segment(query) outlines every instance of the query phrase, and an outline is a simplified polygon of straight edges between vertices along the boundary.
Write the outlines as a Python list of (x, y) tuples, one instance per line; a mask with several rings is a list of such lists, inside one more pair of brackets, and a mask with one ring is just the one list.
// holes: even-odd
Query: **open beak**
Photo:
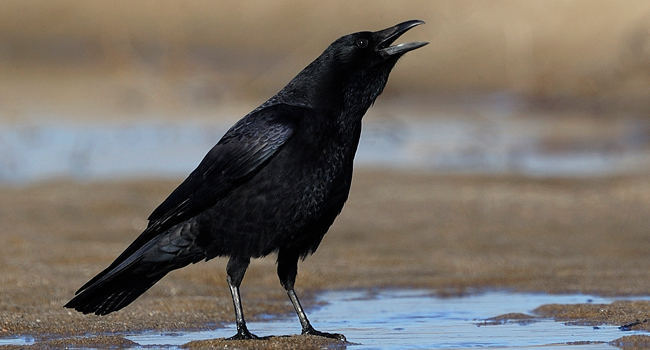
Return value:
[(392, 46), (390, 46), (396, 39), (409, 30), (414, 27), (425, 23), (424, 21), (418, 20), (410, 20), (382, 30), (372, 33), (376, 38), (377, 45), (376, 45), (375, 50), (384, 57), (399, 56), (409, 51), (419, 48), (428, 44), (428, 42), (414, 42), (404, 43)]

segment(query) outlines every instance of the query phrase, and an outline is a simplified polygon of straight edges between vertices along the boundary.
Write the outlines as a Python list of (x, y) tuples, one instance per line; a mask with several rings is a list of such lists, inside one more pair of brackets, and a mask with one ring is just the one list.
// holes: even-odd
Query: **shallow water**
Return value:
[[(422, 290), (381, 290), (377, 291), (339, 291), (323, 292), (316, 296), (315, 303), (322, 306), (308, 309), (308, 314), (313, 325), (319, 330), (344, 334), (350, 343), (349, 349), (368, 349), (443, 348), (454, 349), (484, 347), (509, 349), (558, 347), (572, 349), (601, 349), (614, 348), (605, 343), (626, 335), (648, 334), (640, 331), (621, 331), (615, 326), (595, 326), (568, 325), (548, 319), (541, 319), (531, 323), (508, 322), (494, 325), (484, 325), (483, 321), (491, 317), (509, 313), (529, 313), (540, 305), (554, 303), (564, 304), (583, 303), (611, 303), (614, 299), (582, 295), (558, 295), (500, 292), (496, 291), (464, 296), (440, 298)], [(237, 332), (233, 323), (227, 323), (222, 327), (207, 331), (149, 332), (126, 334), (125, 337), (143, 346), (174, 348), (191, 341), (229, 337)], [(276, 316), (268, 315), (261, 321), (247, 323), (249, 328), (257, 336), (298, 334), (301, 330), (296, 316)], [(0, 339), (0, 345), (26, 345), (34, 343), (33, 336)], [(593, 344), (569, 344), (574, 342), (602, 342)], [(650, 297), (639, 297), (634, 299), (650, 300)]]
[[(492, 292), (474, 295), (444, 298), (436, 297), (425, 291), (412, 290), (375, 291), (344, 291), (326, 292), (317, 296), (316, 302), (327, 302), (324, 306), (311, 310), (308, 314), (315, 328), (323, 331), (341, 333), (353, 344), (348, 347), (354, 349), (452, 348), (489, 347), (514, 348), (541, 346), (558, 343), (567, 348), (609, 348), (606, 344), (569, 345), (565, 343), (581, 341), (608, 342), (624, 335), (639, 334), (643, 332), (623, 332), (615, 326), (588, 326), (566, 325), (546, 319), (524, 325), (513, 323), (494, 325), (480, 325), (482, 320), (502, 314), (514, 312), (526, 313), (543, 304), (554, 303), (610, 303), (611, 299), (581, 295), (557, 295)], [(159, 345), (176, 346), (195, 340), (229, 337), (237, 332), (233, 324), (228, 324), (223, 328), (207, 331), (190, 332), (133, 334), (125, 337), (142, 345)], [(300, 332), (300, 326), (295, 316), (248, 323), (249, 329), (260, 336), (296, 334)]]
[(28, 336), (26, 337), (22, 336), (24, 337), (16, 337), (0, 338), (0, 346), (7, 345), (29, 345), (34, 343), (34, 338)]
[[(623, 120), (607, 121), (607, 127), (587, 121), (584, 128), (571, 124), (563, 126), (562, 121), (547, 121), (532, 119), (495, 118), (471, 121), (466, 118), (439, 117), (434, 119), (427, 119), (371, 121), (365, 124), (356, 159), (358, 165), (416, 169), (443, 172), (480, 173), (512, 173), (533, 176), (575, 176), (616, 174), (650, 169), (650, 122), (641, 120)], [(128, 124), (97, 123), (84, 125), (71, 123), (10, 125), (0, 125), (0, 183), (24, 183), (56, 177), (69, 177), (81, 179), (102, 179), (120, 177), (179, 177), (189, 173), (228, 128), (227, 124), (200, 122), (174, 122), (164, 123), (143, 122)], [(556, 136), (557, 130), (576, 128), (578, 135)], [(596, 131), (582, 132), (592, 126)]]

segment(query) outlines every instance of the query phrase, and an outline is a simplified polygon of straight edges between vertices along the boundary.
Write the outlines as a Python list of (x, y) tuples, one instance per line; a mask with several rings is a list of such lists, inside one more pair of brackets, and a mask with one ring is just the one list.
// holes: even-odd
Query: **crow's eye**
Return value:
[(355, 44), (356, 44), (357, 47), (362, 48), (366, 48), (368, 45), (368, 40), (366, 39), (357, 39)]

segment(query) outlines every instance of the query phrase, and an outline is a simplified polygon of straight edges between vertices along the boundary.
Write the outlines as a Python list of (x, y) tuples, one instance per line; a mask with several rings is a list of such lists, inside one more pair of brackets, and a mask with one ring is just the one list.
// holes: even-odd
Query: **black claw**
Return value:
[(238, 333), (233, 336), (225, 339), (228, 340), (243, 340), (260, 339), (260, 337), (256, 336), (256, 335), (249, 332), (248, 329), (244, 328), (242, 329), (238, 329)]
[(316, 330), (312, 327), (310, 326), (309, 328), (303, 329), (302, 334), (305, 335), (311, 335), (324, 337), (328, 338), (335, 339), (345, 342), (347, 341), (344, 335), (343, 334), (333, 333), (321, 332)]

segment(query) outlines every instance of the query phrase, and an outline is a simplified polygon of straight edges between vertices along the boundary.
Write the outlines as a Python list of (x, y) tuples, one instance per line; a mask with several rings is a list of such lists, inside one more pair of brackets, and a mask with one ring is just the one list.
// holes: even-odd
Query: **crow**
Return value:
[(427, 42), (413, 42), (390, 46), (398, 37), (424, 21), (410, 20), (379, 31), (364, 31), (343, 36), (334, 42), (275, 95), (238, 121), (205, 156), (198, 166), (148, 217), (148, 226), (132, 244), (109, 266), (81, 287), (65, 306), (87, 314), (105, 315), (124, 308), (171, 271), (193, 263), (218, 257), (229, 257), (226, 270), (236, 318), (237, 332), (231, 339), (253, 339), (258, 338), (247, 329), (242, 308), (239, 288), (251, 258), (260, 258), (277, 252), (277, 274), (294, 307), (302, 327), (302, 333), (346, 340), (343, 335), (317, 331), (310, 324), (294, 290), (298, 260), (314, 253), (347, 199), (351, 183), (354, 159), (360, 137), (362, 117), (383, 90), (392, 69), (400, 57), (407, 52), (425, 46)]

